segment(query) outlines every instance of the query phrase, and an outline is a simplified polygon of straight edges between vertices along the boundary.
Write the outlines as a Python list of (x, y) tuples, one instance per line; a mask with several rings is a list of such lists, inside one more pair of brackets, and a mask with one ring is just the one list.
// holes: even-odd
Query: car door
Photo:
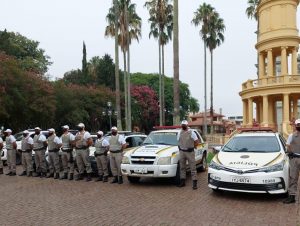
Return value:
[(203, 141), (201, 137), (196, 130), (193, 130), (193, 133), (195, 133), (199, 141), (199, 144), (196, 149), (195, 152), (195, 157), (196, 163), (197, 163), (201, 162), (203, 153), (203, 146), (201, 145), (199, 145), (203, 143)]

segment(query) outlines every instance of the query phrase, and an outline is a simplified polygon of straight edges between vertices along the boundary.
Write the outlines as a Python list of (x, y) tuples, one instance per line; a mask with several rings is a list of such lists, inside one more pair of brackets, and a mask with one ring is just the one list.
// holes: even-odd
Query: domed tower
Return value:
[(286, 137), (292, 130), (290, 123), (294, 118), (298, 118), (298, 101), (300, 98), (300, 77), (298, 73), (298, 66), (297, 59), (300, 40), (298, 33), (296, 20), (297, 8), (300, 0), (261, 0), (257, 8), (258, 24), (258, 40), (256, 47), (258, 54), (258, 78), (254, 80), (248, 80), (242, 84), (242, 90), (240, 93), (243, 103), (243, 126), (250, 127), (258, 123), (262, 126), (268, 126), (280, 130)]

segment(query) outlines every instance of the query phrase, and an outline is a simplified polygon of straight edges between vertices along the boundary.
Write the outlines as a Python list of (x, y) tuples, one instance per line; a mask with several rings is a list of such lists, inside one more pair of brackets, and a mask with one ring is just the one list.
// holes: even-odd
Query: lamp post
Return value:
[(112, 125), (112, 116), (114, 111), (114, 115), (118, 115), (116, 114), (119, 113), (112, 108), (112, 104), (109, 100), (107, 103), (106, 109), (102, 112), (103, 116), (107, 116), (106, 115), (109, 117), (109, 126), (110, 126), (109, 130), (111, 129)]

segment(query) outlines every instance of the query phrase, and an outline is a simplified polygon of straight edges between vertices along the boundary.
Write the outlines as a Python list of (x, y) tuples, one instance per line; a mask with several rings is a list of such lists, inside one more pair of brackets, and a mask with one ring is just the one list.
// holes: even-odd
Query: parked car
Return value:
[[(125, 152), (135, 147), (142, 145), (143, 142), (146, 138), (148, 136), (142, 133), (137, 133), (126, 131), (120, 131), (119, 134), (123, 135), (127, 144), (127, 148), (124, 150)], [(93, 171), (94, 174), (98, 174), (98, 171), (95, 156), (94, 158), (95, 147), (93, 146), (91, 147), (90, 148), (90, 153), (89, 160), (90, 160)], [(110, 165), (109, 158), (108, 160), (108, 167), (110, 175), (111, 175)], [(105, 135), (105, 139), (109, 139), (110, 137), (110, 133)], [(97, 136), (95, 139), (92, 137), (94, 141), (94, 143), (97, 138)], [(109, 152), (108, 155), (109, 157)]]
[[(180, 179), (179, 153), (177, 137), (180, 129), (169, 129), (167, 130), (159, 130), (151, 132), (147, 138), (146, 138), (141, 147), (135, 148), (125, 153), (121, 165), (122, 174), (127, 176), (129, 181), (133, 183), (138, 182), (142, 177), (163, 178), (173, 178), (174, 182), (179, 183)], [(195, 157), (197, 168), (201, 171), (206, 170), (206, 161), (208, 146), (203, 140), (199, 132), (193, 129), (192, 131), (196, 134), (200, 142), (200, 143), (195, 151)]]
[(289, 159), (286, 154), (286, 141), (279, 133), (275, 132), (268, 128), (254, 128), (250, 129), (243, 129), (232, 137), (223, 147), (216, 149), (217, 153), (212, 160), (209, 166), (208, 173), (208, 186), (215, 191), (222, 190), (255, 193), (264, 193), (275, 194), (286, 193), (288, 188), (289, 168)]

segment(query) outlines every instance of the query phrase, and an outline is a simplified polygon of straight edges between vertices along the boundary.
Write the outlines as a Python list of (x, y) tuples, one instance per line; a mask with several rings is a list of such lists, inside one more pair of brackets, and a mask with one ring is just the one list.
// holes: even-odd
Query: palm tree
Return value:
[(179, 34), (178, 15), (178, 0), (174, 0), (173, 3), (174, 10), (173, 21), (173, 35), (174, 39), (173, 40), (173, 55), (174, 53), (173, 59), (173, 63), (174, 79), (173, 83), (174, 83), (173, 87), (174, 99), (174, 107), (173, 124), (178, 126), (180, 118), (179, 111), (180, 107), (179, 98), (179, 52)]
[(173, 21), (173, 5), (169, 4), (169, 0), (150, 0), (145, 3), (145, 7), (149, 10), (150, 17), (148, 21), (150, 22), (150, 30), (149, 37), (153, 36), (154, 38), (158, 40), (159, 50), (159, 91), (160, 113), (160, 125), (166, 124), (165, 123), (164, 110), (165, 106), (164, 89), (164, 46), (172, 39)]
[(192, 23), (196, 26), (202, 25), (201, 26), (201, 28), (199, 32), (204, 44), (204, 103), (204, 123), (203, 134), (206, 135), (207, 133), (207, 123), (206, 119), (207, 107), (207, 88), (206, 83), (207, 73), (206, 52), (207, 44), (206, 42), (207, 36), (209, 29), (209, 24), (212, 17), (214, 13), (214, 8), (209, 4), (203, 3), (194, 13), (194, 18), (192, 19)]
[(253, 19), (254, 17), (256, 21), (258, 20), (258, 16), (256, 12), (257, 11), (257, 7), (260, 2), (260, 0), (248, 0), (248, 6), (246, 10), (246, 15), (247, 13), (248, 18)]
[(141, 37), (141, 18), (137, 15), (136, 10), (136, 4), (131, 4), (131, 0), (113, 0), (117, 6), (118, 10), (118, 15), (112, 6), (107, 16), (108, 25), (105, 31), (105, 36), (111, 36), (116, 38), (115, 33), (116, 35), (115, 28), (115, 21), (117, 21), (118, 33), (118, 45), (120, 46), (123, 53), (124, 63), (124, 83), (125, 105), (125, 113), (126, 129), (131, 131), (131, 114), (129, 115), (131, 111), (131, 101), (128, 101), (130, 97), (129, 92), (130, 94), (130, 79), (128, 79), (129, 75), (128, 71), (129, 67), (129, 47), (133, 39), (139, 41), (139, 37)]
[(219, 13), (215, 12), (209, 23), (209, 30), (205, 41), (210, 51), (211, 59), (211, 86), (210, 99), (211, 97), (210, 106), (211, 128), (210, 132), (213, 133), (213, 51), (224, 42), (224, 35), (225, 27), (223, 19), (219, 17)]

